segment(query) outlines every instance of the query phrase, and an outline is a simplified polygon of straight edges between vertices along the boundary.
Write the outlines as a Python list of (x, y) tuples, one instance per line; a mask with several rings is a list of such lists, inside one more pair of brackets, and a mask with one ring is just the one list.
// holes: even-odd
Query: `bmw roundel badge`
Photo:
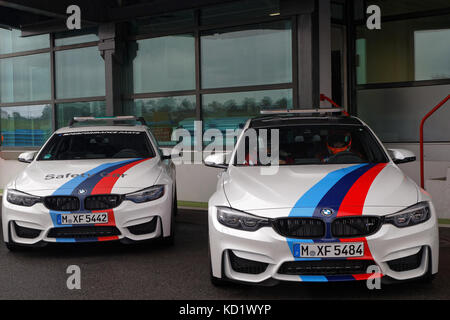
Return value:
[(328, 208), (325, 208), (321, 210), (321, 213), (322, 215), (327, 217), (332, 215), (333, 214), (333, 210)]

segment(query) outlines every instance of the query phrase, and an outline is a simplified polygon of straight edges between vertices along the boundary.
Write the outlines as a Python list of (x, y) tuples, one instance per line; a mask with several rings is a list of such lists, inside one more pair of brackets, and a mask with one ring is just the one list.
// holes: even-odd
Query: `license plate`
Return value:
[(60, 225), (69, 225), (90, 224), (104, 224), (108, 223), (108, 214), (106, 213), (90, 213), (88, 214), (61, 214), (57, 215), (57, 223)]
[(359, 257), (364, 256), (364, 242), (352, 242), (350, 243), (298, 243), (293, 245), (294, 253), (294, 257), (311, 258), (330, 258)]

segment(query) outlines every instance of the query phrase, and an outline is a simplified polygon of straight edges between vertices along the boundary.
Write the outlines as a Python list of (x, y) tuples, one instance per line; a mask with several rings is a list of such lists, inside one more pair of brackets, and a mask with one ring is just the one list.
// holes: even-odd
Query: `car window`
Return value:
[[(266, 130), (275, 129), (279, 129), (279, 165), (324, 164), (343, 164), (366, 163), (384, 163), (388, 162), (388, 158), (380, 145), (371, 132), (365, 126), (343, 125), (298, 125), (294, 126), (285, 126), (266, 128)], [(261, 160), (263, 154), (270, 158), (272, 151), (270, 130), (266, 134), (262, 134), (260, 129), (256, 129), (256, 135), (246, 135), (245, 139), (242, 139), (238, 147), (234, 161), (234, 165), (261, 165), (268, 164), (267, 161)], [(250, 143), (252, 138), (256, 137), (257, 143)], [(267, 135), (267, 139), (263, 138)]]
[(84, 132), (73, 132), (69, 133), (55, 134), (47, 144), (39, 155), (37, 160), (62, 160), (95, 159), (100, 159), (141, 158), (149, 158), (155, 155), (147, 136), (145, 132), (133, 131), (88, 131)]

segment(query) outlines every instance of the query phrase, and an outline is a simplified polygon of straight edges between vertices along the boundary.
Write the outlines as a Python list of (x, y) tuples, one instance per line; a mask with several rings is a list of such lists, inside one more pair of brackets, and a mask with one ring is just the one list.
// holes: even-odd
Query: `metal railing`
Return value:
[(420, 177), (421, 187), (424, 188), (424, 143), (423, 130), (425, 122), (429, 117), (446, 103), (450, 98), (450, 94), (440, 102), (430, 111), (422, 118), (420, 125)]
[(327, 101), (333, 106), (337, 108), (338, 108), (342, 109), (342, 113), (347, 116), (350, 116), (348, 112), (342, 107), (332, 100), (332, 99), (328, 97), (324, 94), (320, 94), (320, 101)]

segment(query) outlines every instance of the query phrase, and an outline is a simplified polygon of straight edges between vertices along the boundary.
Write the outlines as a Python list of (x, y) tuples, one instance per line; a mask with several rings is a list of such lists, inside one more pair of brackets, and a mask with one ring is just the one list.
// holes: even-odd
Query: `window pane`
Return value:
[(201, 24), (206, 25), (210, 25), (224, 23), (228, 23), (233, 20), (245, 21), (252, 18), (267, 17), (272, 14), (276, 14), (280, 12), (280, 7), (279, 0), (267, 0), (263, 1), (259, 0), (240, 0), (242, 1), (221, 4), (207, 7), (201, 10)]
[(175, 145), (176, 141), (171, 141), (172, 130), (179, 128), (184, 128), (190, 130), (194, 127), (194, 123), (196, 115), (195, 110), (196, 103), (195, 96), (179, 96), (175, 97), (167, 97), (159, 98), (139, 99), (135, 100), (133, 105), (129, 106), (126, 114), (131, 114), (137, 116), (142, 116), (150, 127), (156, 139), (159, 141), (160, 145)]
[(101, 96), (105, 95), (105, 74), (104, 61), (101, 56), (97, 46), (71, 50), (55, 51), (56, 85), (56, 92), (57, 98), (73, 98), (84, 97)]
[[(227, 129), (231, 129), (236, 130), (243, 126), (248, 119), (260, 115), (260, 110), (283, 109), (292, 109), (292, 93), (291, 89), (284, 89), (282, 90), (256, 91), (233, 93), (203, 95), (202, 99), (203, 129), (206, 130), (211, 128), (220, 129), (224, 135)], [(234, 144), (234, 139), (227, 140), (226, 144)]]
[(98, 117), (106, 115), (106, 106), (105, 101), (95, 101), (91, 102), (81, 102), (67, 103), (57, 104), (56, 107), (57, 129), (68, 125), (69, 121), (74, 117), (81, 116), (91, 116)]
[[(421, 120), (427, 112), (450, 92), (450, 85), (441, 85), (439, 86), (428, 86), (358, 90), (357, 94), (358, 108), (358, 116), (371, 127), (383, 142), (419, 142), (419, 129)], [(436, 141), (450, 141), (450, 130), (448, 130), (448, 124), (450, 117), (450, 107), (445, 105), (440, 109), (427, 120), (424, 127), (424, 139), (429, 142)]]
[(331, 18), (333, 19), (340, 20), (344, 20), (345, 12), (345, 8), (343, 3), (339, 3), (331, 2), (330, 6), (331, 12)]
[(74, 30), (55, 34), (55, 46), (61, 46), (75, 44), (90, 42), (97, 41), (99, 40), (96, 27), (87, 29), (75, 32)]
[(9, 58), (0, 59), (0, 102), (13, 102), (32, 101), (47, 100), (51, 98), (50, 73), (50, 54), (47, 53), (32, 55)]
[(384, 22), (381, 30), (369, 30), (364, 26), (357, 27), (357, 44), (356, 49), (358, 58), (357, 73), (357, 84), (399, 82), (450, 78), (450, 25), (450, 15), (416, 19), (388, 22)]
[(0, 54), (5, 54), (38, 49), (49, 48), (50, 44), (48, 34), (29, 37), (21, 37), (21, 31), (16, 29), (10, 30), (0, 28)]
[(250, 27), (209, 31), (201, 36), (201, 46), (202, 88), (210, 88), (267, 84), (292, 82), (291, 24), (290, 20), (271, 23), (261, 24)]
[(194, 35), (177, 35), (141, 40), (137, 41), (138, 45), (138, 50), (132, 66), (134, 89), (134, 93), (155, 92), (173, 91), (180, 90), (190, 90), (195, 88), (195, 58)]
[(414, 65), (415, 69), (415, 80), (441, 79), (450, 78), (450, 27), (449, 29), (418, 31), (414, 31), (415, 55)]
[(35, 105), (31, 106), (7, 107), (0, 107), (1, 119), (1, 133), (3, 142), (1, 146), (22, 146), (26, 147), (37, 146), (41, 146), (51, 134), (52, 112), (50, 105)]

